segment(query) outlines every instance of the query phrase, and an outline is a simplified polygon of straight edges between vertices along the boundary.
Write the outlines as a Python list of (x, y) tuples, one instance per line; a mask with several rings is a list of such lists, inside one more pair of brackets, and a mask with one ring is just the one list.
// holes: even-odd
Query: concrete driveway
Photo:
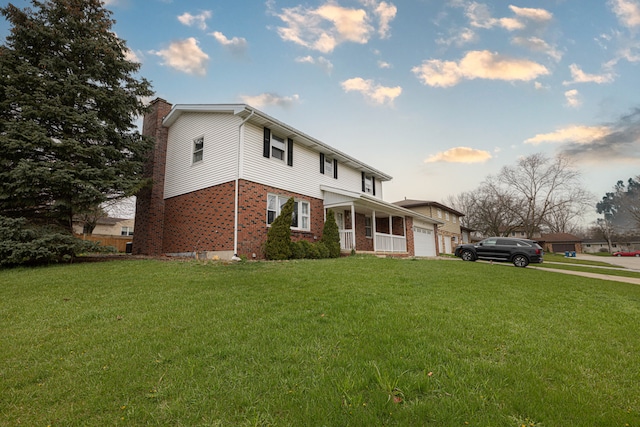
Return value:
[(578, 259), (604, 262), (634, 270), (640, 270), (640, 257), (627, 257), (601, 256), (597, 256), (586, 254), (579, 253), (576, 258)]

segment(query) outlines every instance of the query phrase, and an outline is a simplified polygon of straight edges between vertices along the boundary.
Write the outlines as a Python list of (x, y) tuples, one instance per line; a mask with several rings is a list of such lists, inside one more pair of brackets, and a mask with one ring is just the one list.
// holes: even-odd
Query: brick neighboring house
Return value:
[(243, 255), (249, 258), (263, 258), (263, 247), (269, 227), (288, 198), (294, 197), (296, 202), (292, 226), (292, 239), (318, 240), (321, 236), (327, 209), (333, 209), (339, 227), (342, 250), (413, 256), (422, 249), (429, 237), (423, 230), (431, 231), (432, 240), (438, 221), (382, 200), (383, 182), (391, 180), (390, 176), (246, 104), (220, 104), (172, 105), (160, 98), (151, 102), (151, 111), (144, 117), (143, 134), (155, 137), (155, 147), (145, 168), (145, 176), (151, 177), (153, 184), (137, 194), (136, 227), (133, 243), (133, 254), (165, 254), (230, 258)]
[(393, 203), (399, 206), (412, 210), (428, 217), (442, 222), (437, 229), (438, 237), (437, 235), (438, 252), (452, 254), (456, 246), (470, 239), (469, 230), (465, 228), (466, 233), (464, 233), (467, 239), (463, 239), (463, 231), (461, 225), (461, 218), (465, 215), (454, 209), (440, 203), (432, 201), (427, 201), (406, 199)]
[(559, 253), (572, 252), (582, 253), (582, 239), (574, 235), (567, 233), (551, 233), (545, 234), (543, 233), (539, 238), (535, 239), (543, 247), (545, 252)]

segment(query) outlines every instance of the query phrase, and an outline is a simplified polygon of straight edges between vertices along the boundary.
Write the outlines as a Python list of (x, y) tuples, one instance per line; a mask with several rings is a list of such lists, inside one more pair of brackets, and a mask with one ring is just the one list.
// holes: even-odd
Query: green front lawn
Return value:
[(0, 271), (0, 425), (58, 426), (149, 425), (194, 426), (412, 426), (640, 426), (640, 290), (638, 286), (506, 266), (439, 260), (407, 260), (352, 257), (334, 260), (224, 264), (191, 262), (123, 261)]

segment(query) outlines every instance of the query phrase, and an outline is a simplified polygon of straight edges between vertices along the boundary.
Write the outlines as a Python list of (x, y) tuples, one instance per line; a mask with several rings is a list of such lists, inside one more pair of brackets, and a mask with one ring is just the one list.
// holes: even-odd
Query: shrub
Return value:
[(73, 260), (80, 253), (98, 250), (99, 245), (94, 242), (84, 241), (76, 238), (68, 232), (53, 226), (37, 226), (28, 224), (27, 220), (23, 218), (0, 217), (0, 266), (33, 265), (66, 262)]
[(294, 199), (290, 198), (282, 208), (280, 213), (270, 226), (267, 235), (267, 239), (265, 243), (265, 257), (270, 260), (285, 260), (290, 258), (292, 254), (291, 249), (291, 232), (290, 230), (294, 205)]
[(313, 244), (305, 239), (299, 241), (291, 243), (292, 255), (292, 259), (303, 259), (308, 258), (310, 253), (312, 249)]
[(322, 236), (320, 242), (324, 244), (328, 251), (328, 257), (332, 258), (336, 258), (340, 257), (340, 238), (338, 226), (335, 220), (334, 214), (332, 210), (328, 210), (326, 219), (324, 225)]

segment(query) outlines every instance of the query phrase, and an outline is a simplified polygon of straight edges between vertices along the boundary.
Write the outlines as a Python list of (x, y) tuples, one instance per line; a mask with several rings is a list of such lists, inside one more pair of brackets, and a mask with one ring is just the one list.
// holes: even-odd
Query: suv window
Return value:
[(514, 241), (515, 240), (503, 239), (498, 239), (497, 245), (508, 246), (516, 246), (518, 242)]
[(496, 244), (497, 239), (493, 238), (489, 238), (491, 239), (485, 239), (482, 243), (483, 246), (495, 246)]

